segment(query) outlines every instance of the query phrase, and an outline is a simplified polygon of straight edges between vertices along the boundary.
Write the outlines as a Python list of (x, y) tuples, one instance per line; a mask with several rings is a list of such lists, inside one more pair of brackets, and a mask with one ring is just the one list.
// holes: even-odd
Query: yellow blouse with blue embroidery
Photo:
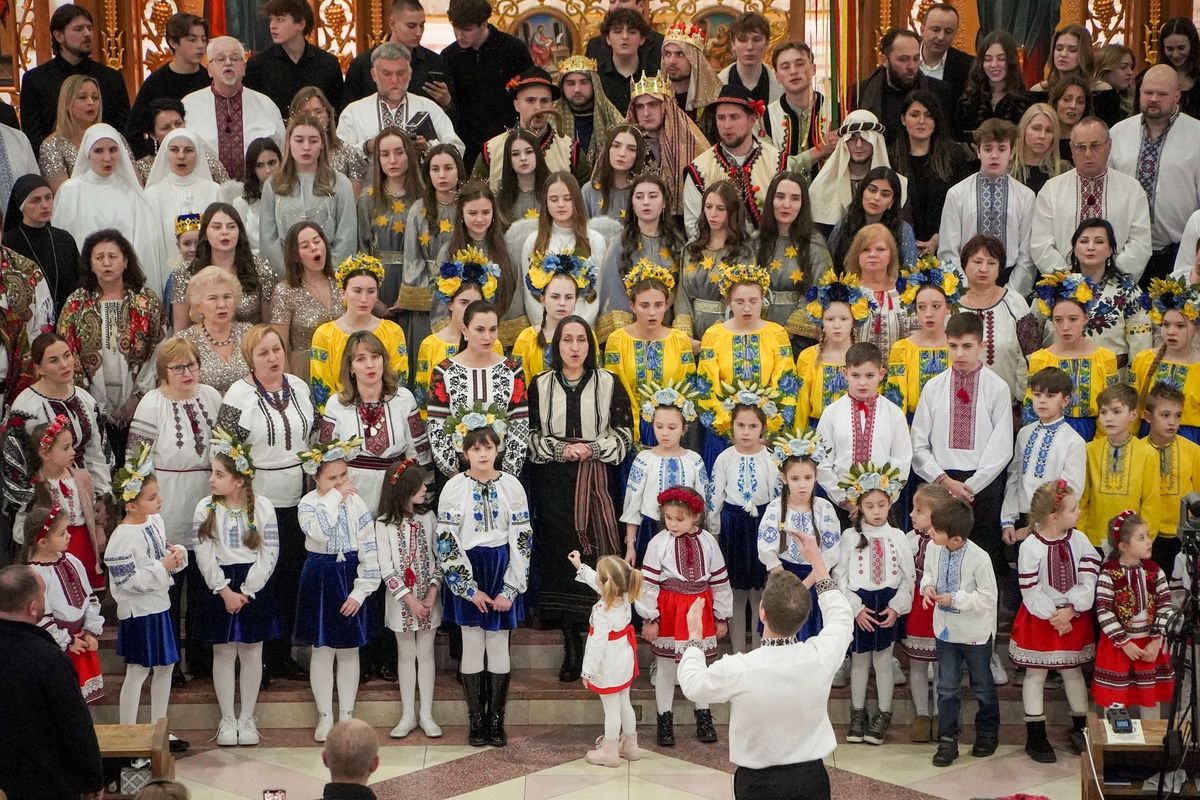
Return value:
[[(318, 414), (322, 412), (329, 397), (340, 391), (342, 359), (349, 336), (335, 321), (323, 324), (314, 332), (310, 350), (310, 383), (312, 390), (312, 400)], [(405, 337), (402, 329), (395, 323), (389, 320), (380, 320), (372, 332), (380, 339), (389, 358), (391, 365), (403, 382), (407, 380), (409, 365)]]
[(813, 345), (802, 351), (796, 361), (796, 372), (800, 388), (797, 393), (796, 410), (796, 418), (815, 430), (816, 424), (824, 409), (845, 394), (847, 390), (847, 382), (842, 371), (844, 363), (836, 363), (820, 360), (820, 345)]
[[(604, 367), (616, 375), (629, 395), (635, 408), (638, 404), (638, 385), (645, 381), (652, 381), (659, 386), (692, 378), (696, 368), (690, 338), (682, 331), (671, 329), (665, 339), (657, 341), (637, 339), (623, 327), (613, 332), (607, 340), (604, 357)], [(638, 426), (634, 426), (635, 438), (638, 434)]]
[(1180, 500), (1186, 494), (1200, 490), (1200, 445), (1176, 434), (1168, 444), (1158, 448), (1148, 437), (1142, 439), (1156, 452), (1160, 477), (1158, 512), (1158, 530), (1150, 529), (1150, 536), (1174, 537), (1178, 535)]
[[(1047, 347), (1030, 354), (1028, 374), (1032, 375), (1045, 367), (1055, 367), (1062, 370), (1071, 378), (1074, 388), (1070, 403), (1064, 412), (1065, 416), (1076, 418), (1094, 418), (1098, 416), (1097, 397), (1103, 389), (1118, 382), (1119, 377), (1116, 356), (1107, 348), (1099, 347), (1090, 355), (1072, 358), (1066, 358), (1056, 355)], [(1032, 410), (1032, 394), (1026, 386), (1023, 408), (1023, 419), (1026, 424), (1037, 419)]]
[(785, 329), (776, 323), (765, 321), (757, 332), (745, 334), (734, 333), (723, 323), (717, 323), (708, 328), (701, 341), (696, 383), (701, 397), (701, 406), (704, 410), (702, 418), (709, 427), (715, 418), (726, 413), (720, 404), (719, 391), (722, 383), (730, 384), (737, 380), (764, 385), (777, 389), (781, 395), (779, 405), (785, 426), (789, 428), (793, 425), (796, 406), (796, 399), (800, 386), (791, 352), (790, 339)]
[(907, 338), (897, 341), (891, 348), (887, 368), (887, 379), (883, 394), (908, 415), (914, 414), (923, 388), (928, 381), (949, 367), (948, 350), (946, 346), (925, 347)]
[[(414, 394), (422, 420), (427, 417), (426, 406), (433, 368), (459, 351), (459, 345), (445, 342), (436, 334), (431, 334), (422, 341), (417, 353), (416, 372), (414, 376)], [(499, 355), (504, 355), (500, 340), (494, 340), (492, 351)]]
[[(1163, 358), (1155, 368), (1152, 384), (1165, 383), (1179, 389), (1184, 395), (1184, 401), (1181, 424), (1185, 426), (1200, 426), (1200, 362), (1185, 364)], [(1143, 396), (1146, 383), (1157, 349), (1147, 349), (1138, 353), (1133, 357), (1130, 369), (1133, 380), (1140, 397)]]
[(528, 326), (517, 337), (512, 350), (512, 357), (523, 369), (527, 383), (531, 382), (532, 378), (549, 367), (552, 357), (552, 348), (551, 343), (548, 339), (544, 346), (538, 344), (539, 326)]
[(1138, 509), (1151, 533), (1161, 530), (1159, 520), (1160, 471), (1158, 454), (1147, 441), (1131, 438), (1119, 447), (1114, 447), (1107, 438), (1099, 438), (1087, 443), (1087, 466), (1084, 495), (1080, 499), (1079, 527), (1094, 545), (1099, 546), (1107, 539), (1108, 524), (1119, 513), (1128, 509)]

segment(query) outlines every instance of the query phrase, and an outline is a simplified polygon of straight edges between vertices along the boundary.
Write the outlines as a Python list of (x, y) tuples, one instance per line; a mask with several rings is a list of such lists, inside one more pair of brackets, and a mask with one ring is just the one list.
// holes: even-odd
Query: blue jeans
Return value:
[(978, 703), (978, 709), (975, 720), (976, 736), (998, 736), (1000, 713), (996, 690), (990, 669), (992, 643), (973, 645), (950, 642), (937, 639), (935, 643), (938, 660), (938, 737), (944, 740), (957, 740), (960, 728), (959, 720), (961, 701), (959, 695), (964, 664), (969, 674), (971, 689)]

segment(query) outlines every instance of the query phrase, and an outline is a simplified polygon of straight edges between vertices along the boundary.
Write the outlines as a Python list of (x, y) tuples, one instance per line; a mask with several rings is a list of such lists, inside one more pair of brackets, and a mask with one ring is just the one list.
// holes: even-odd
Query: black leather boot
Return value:
[(673, 723), (673, 711), (666, 712), (657, 714), (657, 734), (656, 741), (659, 746), (675, 746), (675, 741)]
[(488, 673), (491, 691), (490, 710), (488, 717), (487, 743), (493, 746), (504, 746), (508, 743), (504, 727), (507, 698), (510, 680), (510, 673)]
[(718, 737), (713, 720), (711, 709), (696, 709), (694, 713), (696, 724), (696, 735), (699, 742), (706, 743), (714, 743), (718, 741)]
[(480, 672), (471, 674), (463, 674), (462, 679), (465, 698), (468, 706), (469, 735), (468, 742), (470, 746), (481, 747), (489, 743), (485, 726), (485, 707), (483, 695), (483, 688), (487, 682), (487, 673)]
[(567, 623), (562, 626), (563, 646), (563, 659), (559, 675), (559, 681), (563, 683), (572, 683), (579, 680), (582, 658), (579, 635), (575, 624)]

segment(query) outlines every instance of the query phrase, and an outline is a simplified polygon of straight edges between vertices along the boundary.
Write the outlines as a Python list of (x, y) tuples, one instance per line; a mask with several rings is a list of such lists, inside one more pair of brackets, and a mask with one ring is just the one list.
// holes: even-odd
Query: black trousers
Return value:
[[(986, 551), (992, 562), (997, 578), (1007, 575), (1009, 571), (1008, 561), (1005, 557), (1000, 520), (1005, 488), (1006, 475), (1003, 471), (988, 486), (974, 496), (972, 507), (974, 522), (970, 538)], [(974, 471), (946, 470), (946, 474), (954, 480), (964, 482), (974, 475)]]
[(1179, 249), (1179, 243), (1173, 243), (1157, 251), (1153, 252), (1148, 260), (1144, 271), (1139, 280), (1139, 286), (1144, 289), (1148, 289), (1151, 280), (1155, 278), (1165, 278), (1171, 274)]
[(734, 795), (736, 800), (831, 800), (831, 790), (828, 775), (822, 760), (752, 769), (738, 766), (734, 778)]
[(304, 544), (305, 537), (298, 523), (297, 506), (276, 508), (280, 545), (280, 550), (276, 567), (270, 579), (277, 601), (282, 636), (278, 639), (267, 643), (264, 649), (264, 662), (269, 667), (280, 668), (291, 655), (293, 631), (300, 573), (306, 556)]

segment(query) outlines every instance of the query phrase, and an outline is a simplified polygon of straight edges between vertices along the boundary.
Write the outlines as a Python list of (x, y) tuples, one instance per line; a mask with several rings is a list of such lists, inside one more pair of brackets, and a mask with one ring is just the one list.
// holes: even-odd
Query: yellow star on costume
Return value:
[(670, 252), (668, 248), (664, 247), (659, 249), (659, 255), (662, 260), (668, 262), (672, 260)]
[(619, 213), (619, 218), (624, 220), (627, 216), (627, 210), (625, 209), (621, 209)]
[(451, 221), (444, 219), (439, 221), (439, 233), (450, 233), (452, 229)]
[(794, 269), (789, 275), (789, 279), (794, 283), (799, 283), (803, 278), (803, 274), (802, 270), (798, 269)]
[(706, 269), (712, 269), (714, 264), (714, 260), (712, 256), (707, 256), (701, 260), (700, 265)]
[(381, 214), (374, 218), (373, 223), (376, 227), (385, 228), (388, 224), (388, 219), (387, 215)]
[(391, 205), (393, 213), (402, 213), (405, 211), (406, 205), (403, 200), (394, 200)]
[(525, 212), (524, 217), (526, 219), (539, 219), (539, 210), (536, 208), (530, 208)]
[(719, 283), (721, 275), (717, 272), (712, 272), (709, 277), (709, 282), (715, 284)]
[(431, 239), (430, 234), (426, 231), (424, 231), (419, 235), (418, 240), (421, 246), (428, 246)]
[(776, 271), (780, 269), (782, 265), (781, 259), (776, 258), (769, 263), (769, 267), (772, 271)]
[(393, 232), (398, 233), (403, 233), (405, 229), (405, 220), (399, 219), (393, 222), (391, 226)]
[(794, 246), (790, 246), (785, 249), (785, 257), (789, 258), (793, 258), (797, 256), (797, 250)]

